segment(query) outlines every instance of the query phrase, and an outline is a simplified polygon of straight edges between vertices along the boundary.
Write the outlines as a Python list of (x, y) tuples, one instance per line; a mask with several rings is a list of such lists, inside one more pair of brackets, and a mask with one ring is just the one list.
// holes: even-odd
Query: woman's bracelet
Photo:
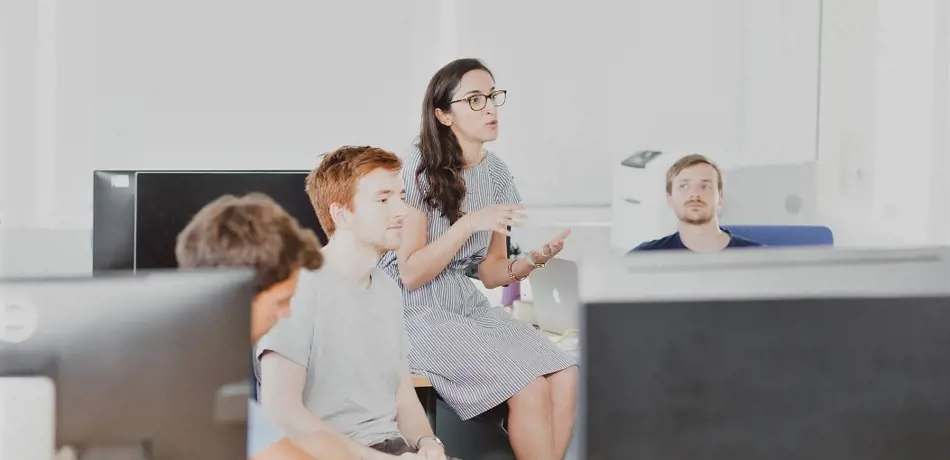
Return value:
[(518, 278), (514, 273), (514, 265), (518, 259), (510, 260), (507, 268), (507, 272), (510, 279), (515, 282), (520, 282), (527, 278), (527, 276), (522, 277)]
[(528, 263), (535, 269), (543, 268), (545, 266), (546, 262), (547, 261), (539, 263), (534, 261), (533, 254), (532, 252), (529, 252), (525, 257), (526, 262)]

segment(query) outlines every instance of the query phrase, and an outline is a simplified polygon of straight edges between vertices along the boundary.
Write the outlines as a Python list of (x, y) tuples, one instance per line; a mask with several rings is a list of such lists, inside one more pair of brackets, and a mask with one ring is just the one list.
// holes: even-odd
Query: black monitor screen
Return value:
[(315, 231), (322, 244), (326, 244), (326, 236), (320, 228), (315, 213), (305, 190), (306, 171), (281, 172), (265, 171), (261, 172), (141, 172), (137, 174), (136, 209), (135, 264), (138, 269), (173, 268), (177, 266), (174, 251), (177, 235), (203, 206), (224, 194), (242, 195), (253, 192), (263, 193), (271, 197), (299, 222), (301, 226)]
[(827, 459), (950, 459), (950, 299), (945, 297), (901, 298), (698, 301), (588, 304), (585, 309), (584, 356), (586, 421), (584, 441), (587, 459)]

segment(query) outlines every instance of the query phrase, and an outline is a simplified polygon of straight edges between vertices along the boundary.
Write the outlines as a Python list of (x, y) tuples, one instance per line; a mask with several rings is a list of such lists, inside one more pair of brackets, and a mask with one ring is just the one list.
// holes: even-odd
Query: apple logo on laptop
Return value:
[(552, 294), (554, 302), (560, 304), (561, 302), (558, 290), (555, 287)]

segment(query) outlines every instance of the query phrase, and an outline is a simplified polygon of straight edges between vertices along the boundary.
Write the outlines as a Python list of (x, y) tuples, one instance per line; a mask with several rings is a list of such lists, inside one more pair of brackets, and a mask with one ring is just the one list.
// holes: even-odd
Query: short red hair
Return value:
[(398, 156), (384, 149), (368, 146), (344, 146), (325, 156), (321, 163), (306, 177), (306, 190), (321, 226), (328, 237), (334, 233), (336, 228), (329, 210), (331, 204), (336, 203), (350, 208), (355, 195), (358, 181), (371, 172), (380, 168), (390, 171), (397, 171), (401, 169), (402, 163)]

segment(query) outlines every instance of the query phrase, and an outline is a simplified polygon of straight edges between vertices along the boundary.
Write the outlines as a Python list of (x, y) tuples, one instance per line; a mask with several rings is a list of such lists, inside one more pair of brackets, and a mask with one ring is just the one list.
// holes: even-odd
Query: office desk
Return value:
[(422, 403), (428, 417), (430, 425), (434, 433), (436, 429), (436, 415), (438, 395), (428, 378), (422, 375), (413, 374), (412, 377), (414, 387)]
[(413, 383), (415, 388), (431, 388), (432, 385), (428, 378), (422, 375), (413, 374), (412, 377)]

